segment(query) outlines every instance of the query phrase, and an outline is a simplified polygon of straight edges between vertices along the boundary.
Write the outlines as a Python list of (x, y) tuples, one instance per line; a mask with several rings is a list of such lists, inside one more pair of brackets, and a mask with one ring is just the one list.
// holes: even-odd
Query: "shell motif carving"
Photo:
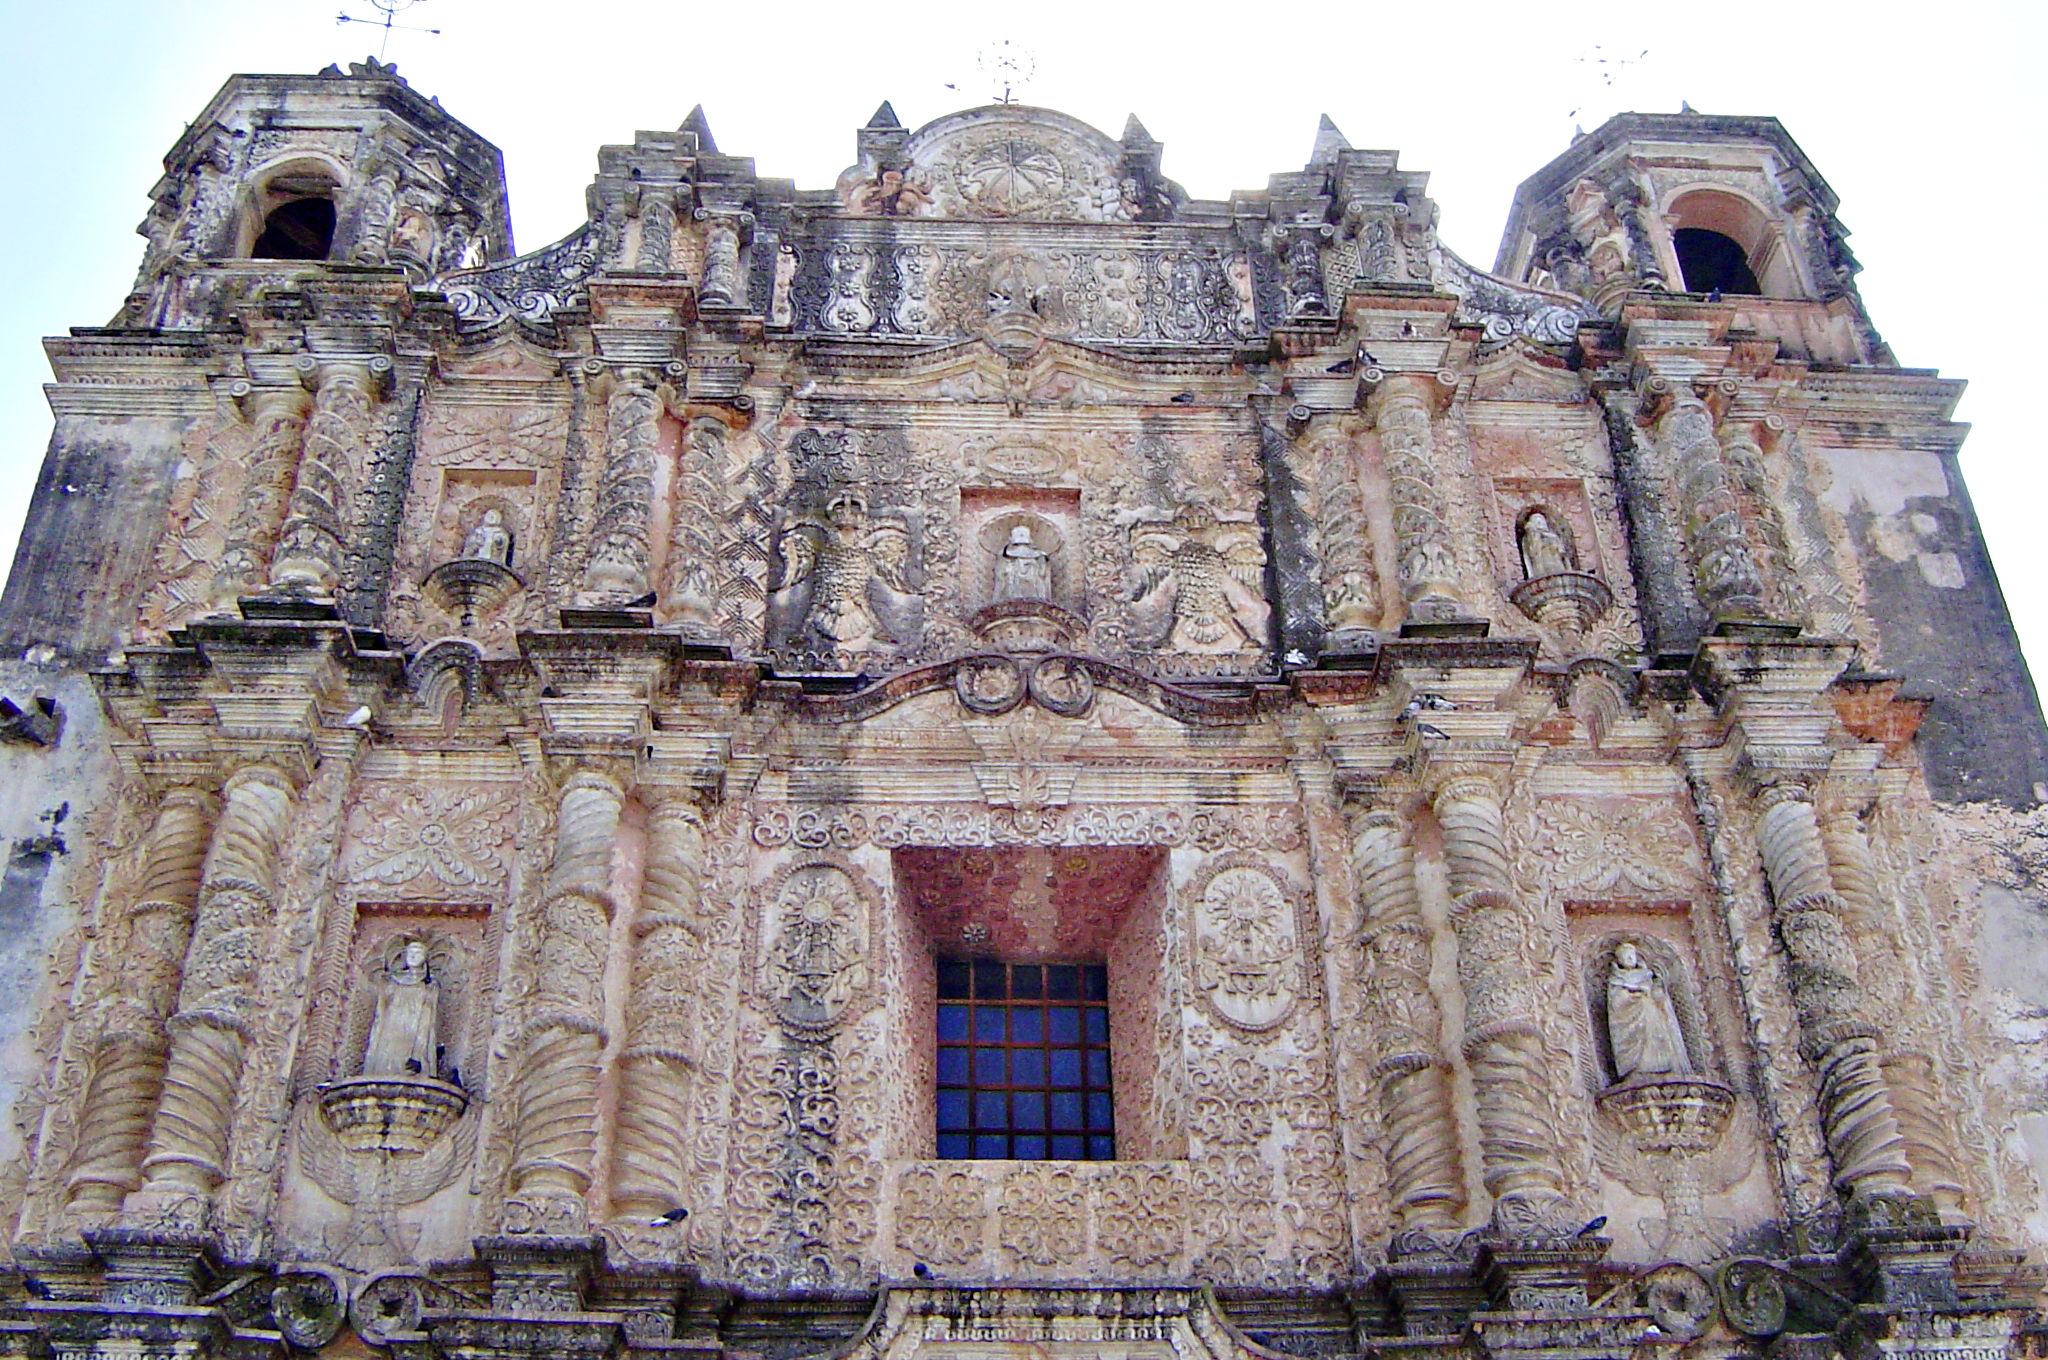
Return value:
[(1273, 1030), (1289, 1018), (1298, 1004), (1301, 986), (1299, 894), (1256, 856), (1234, 853), (1217, 858), (1191, 884), (1196, 940), (1196, 980), (1203, 1002), (1224, 1024), (1255, 1033)]
[(839, 862), (812, 860), (793, 865), (776, 880), (761, 919), (759, 981), (781, 1019), (794, 1030), (816, 1033), (832, 1028), (868, 997), (872, 972), (869, 961), (874, 915), (874, 891), (863, 874)]

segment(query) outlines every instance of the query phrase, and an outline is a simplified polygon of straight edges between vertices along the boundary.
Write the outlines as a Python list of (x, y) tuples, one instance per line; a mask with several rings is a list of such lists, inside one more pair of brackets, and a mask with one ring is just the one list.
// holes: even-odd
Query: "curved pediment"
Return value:
[(1133, 119), (1124, 140), (1117, 141), (1080, 120), (1053, 110), (1013, 104), (999, 104), (961, 111), (936, 119), (904, 137), (898, 148), (864, 147), (863, 161), (840, 176), (841, 204), (852, 215), (986, 220), (1116, 222), (1166, 220), (1186, 194), (1156, 174), (1158, 146)]

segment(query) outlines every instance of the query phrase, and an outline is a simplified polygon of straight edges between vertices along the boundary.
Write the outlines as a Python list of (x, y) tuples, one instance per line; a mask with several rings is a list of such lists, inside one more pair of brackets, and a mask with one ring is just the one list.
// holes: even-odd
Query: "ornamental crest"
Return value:
[(871, 974), (869, 952), (872, 936), (874, 893), (863, 874), (838, 862), (813, 860), (792, 866), (776, 880), (761, 918), (759, 983), (781, 1020), (797, 1030), (822, 1031), (835, 1025), (866, 995)]
[(1256, 1032), (1272, 1030), (1291, 1016), (1300, 995), (1300, 971), (1297, 893), (1258, 857), (1239, 853), (1218, 857), (1193, 882), (1196, 981), (1203, 1001), (1217, 1017), (1235, 1028)]

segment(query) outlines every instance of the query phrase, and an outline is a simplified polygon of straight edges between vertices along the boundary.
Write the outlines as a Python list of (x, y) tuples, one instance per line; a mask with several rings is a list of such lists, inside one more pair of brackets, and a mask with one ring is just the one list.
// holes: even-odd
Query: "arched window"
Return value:
[(1783, 235), (1763, 209), (1738, 194), (1717, 189), (1697, 189), (1677, 195), (1663, 218), (1671, 230), (1670, 244), (1684, 290), (1693, 293), (1789, 298), (1801, 296), (1803, 291)]
[(290, 200), (269, 212), (250, 251), (251, 258), (282, 260), (325, 260), (332, 247), (336, 221), (335, 205), (330, 197), (309, 197)]
[(1759, 295), (1761, 290), (1741, 244), (1718, 231), (1695, 227), (1682, 227), (1674, 232), (1673, 244), (1687, 292)]

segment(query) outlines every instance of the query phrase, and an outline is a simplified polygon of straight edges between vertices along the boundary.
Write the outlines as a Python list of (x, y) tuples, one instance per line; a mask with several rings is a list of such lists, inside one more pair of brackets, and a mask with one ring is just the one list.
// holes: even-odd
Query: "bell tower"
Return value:
[(1675, 114), (1621, 114), (1575, 141), (1568, 150), (1519, 187), (1494, 272), (1515, 279), (1579, 294), (1613, 317), (1631, 293), (1687, 294), (1744, 308), (1794, 352), (1816, 360), (1852, 363), (1890, 362), (1889, 353), (1871, 325), (1852, 279), (1858, 268), (1836, 214), (1837, 196), (1775, 118), (1707, 115), (1688, 111)]
[(513, 250), (499, 150), (410, 88), (393, 67), (373, 60), (308, 76), (240, 75), (227, 82), (165, 157), (165, 174), (152, 189), (152, 209), (138, 230), (148, 241), (143, 266), (117, 324), (169, 328), (204, 327), (236, 289), (228, 281), (290, 276), (315, 263), (399, 267), (414, 283), (449, 270), (501, 260)]

